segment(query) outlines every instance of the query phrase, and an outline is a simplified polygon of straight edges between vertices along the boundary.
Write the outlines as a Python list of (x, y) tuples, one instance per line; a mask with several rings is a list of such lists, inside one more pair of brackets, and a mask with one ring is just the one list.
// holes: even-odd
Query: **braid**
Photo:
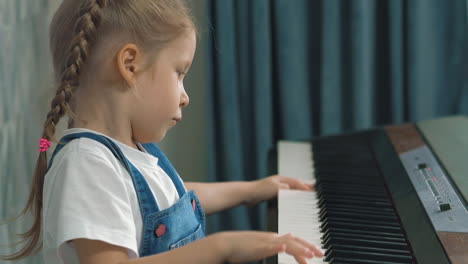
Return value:
[[(70, 107), (70, 103), (73, 93), (73, 89), (77, 87), (79, 83), (79, 77), (81, 69), (93, 45), (96, 40), (97, 30), (101, 22), (102, 16), (101, 9), (107, 6), (108, 0), (85, 0), (81, 5), (79, 15), (74, 27), (75, 37), (71, 40), (70, 53), (67, 58), (67, 62), (66, 67), (61, 77), (61, 82), (51, 103), (51, 109), (48, 114), (44, 125), (43, 138), (56, 140), (54, 135), (56, 127), (61, 117), (68, 113), (74, 119), (75, 117), (72, 112)], [(40, 232), (42, 220), (42, 202), (44, 179), (47, 169), (47, 152), (41, 152), (37, 160), (32, 187), (26, 206), (18, 217), (25, 214), (29, 209), (34, 215), (34, 222), (31, 228), (27, 231), (18, 235), (22, 237), (20, 243), (26, 241), (26, 246), (19, 251), (11, 255), (4, 256), (0, 256), (0, 260), (15, 260), (38, 252), (42, 247), (42, 242), (40, 238)]]
[(77, 21), (74, 28), (75, 37), (71, 40), (70, 51), (67, 60), (66, 68), (61, 76), (61, 82), (51, 103), (51, 109), (48, 114), (44, 126), (43, 137), (47, 139), (54, 139), (56, 142), (55, 135), (56, 126), (62, 117), (67, 113), (72, 119), (76, 118), (72, 111), (70, 104), (74, 89), (79, 85), (79, 77), (84, 63), (88, 57), (91, 49), (96, 40), (97, 29), (101, 23), (102, 16), (101, 9), (107, 6), (108, 0), (87, 0), (82, 3)]

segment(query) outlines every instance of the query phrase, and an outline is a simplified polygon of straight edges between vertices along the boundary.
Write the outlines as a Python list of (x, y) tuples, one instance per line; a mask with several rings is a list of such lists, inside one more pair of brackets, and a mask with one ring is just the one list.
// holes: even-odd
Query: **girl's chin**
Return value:
[(161, 141), (165, 136), (168, 129), (160, 129), (158, 132), (160, 133), (154, 133), (150, 136), (151, 135), (147, 135), (150, 137), (145, 138), (145, 140), (144, 141), (140, 141), (138, 142), (145, 143), (155, 143)]
[(168, 131), (163, 131), (165, 132), (161, 133), (155, 137), (154, 143), (155, 142), (159, 142), (164, 139), (165, 135), (166, 137), (166, 132)]

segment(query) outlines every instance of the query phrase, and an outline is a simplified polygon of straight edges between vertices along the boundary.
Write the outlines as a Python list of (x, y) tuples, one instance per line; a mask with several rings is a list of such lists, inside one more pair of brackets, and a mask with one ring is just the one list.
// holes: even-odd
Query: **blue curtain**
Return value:
[[(468, 55), (467, 0), (435, 0), (314, 0), (208, 0), (208, 6), (211, 25), (209, 53), (210, 107), (210, 181), (252, 180), (267, 176), (267, 152), (281, 139), (305, 139), (317, 136), (367, 128), (386, 124), (435, 118), (443, 115), (468, 114)], [(210, 231), (224, 229), (261, 229), (265, 220), (263, 208), (239, 208), (209, 218)]]

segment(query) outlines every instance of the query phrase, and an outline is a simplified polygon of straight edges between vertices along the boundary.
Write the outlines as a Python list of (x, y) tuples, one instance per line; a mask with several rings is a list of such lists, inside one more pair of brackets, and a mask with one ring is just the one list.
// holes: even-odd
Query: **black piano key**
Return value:
[(399, 225), (399, 222), (395, 215), (390, 215), (385, 212), (377, 211), (355, 211), (354, 209), (342, 208), (328, 208), (324, 207), (319, 210), (318, 218), (323, 220), (329, 217), (340, 217), (351, 218), (373, 220), (390, 222)]
[(388, 198), (380, 198), (366, 197), (362, 197), (358, 195), (357, 195), (336, 194), (327, 192), (324, 192), (320, 194), (319, 198), (327, 200), (334, 199), (343, 200), (361, 201), (368, 202), (372, 202), (391, 206), (392, 205)]
[(350, 200), (335, 198), (332, 198), (328, 199), (323, 199), (319, 201), (318, 205), (321, 206), (325, 206), (325, 204), (328, 206), (333, 206), (334, 204), (339, 205), (350, 205), (366, 207), (379, 208), (385, 207), (386, 208), (392, 208), (392, 205), (388, 203), (376, 201), (370, 201), (354, 200)]
[(326, 211), (338, 211), (342, 212), (349, 211), (347, 212), (365, 213), (369, 213), (377, 215), (396, 216), (395, 212), (394, 212), (393, 208), (370, 208), (362, 206), (348, 205), (341, 205), (337, 204), (332, 207), (333, 208), (321, 207), (318, 214), (321, 214)]
[[(359, 170), (356, 168), (351, 168), (347, 169), (341, 168), (317, 167), (316, 166), (314, 170), (317, 179), (321, 180), (334, 179), (343, 179), (348, 180), (354, 182), (358, 182), (367, 183), (368, 185), (372, 185), (379, 184), (383, 183), (383, 179), (374, 176), (378, 176), (378, 172), (373, 170), (372, 171), (366, 170)], [(367, 182), (363, 181), (367, 179)]]
[[(369, 184), (369, 182), (360, 183), (352, 180), (348, 181), (344, 181), (343, 179), (337, 178), (326, 178), (324, 179), (317, 179), (315, 186), (317, 191), (324, 192), (351, 192), (365, 194), (374, 196), (381, 196), (388, 197), (387, 193), (385, 188), (379, 184)], [(365, 187), (365, 193), (363, 190)]]
[(364, 197), (379, 199), (389, 199), (388, 195), (383, 191), (385, 190), (379, 190), (374, 192), (367, 190), (363, 193), (362, 188), (354, 188), (350, 187), (346, 188), (338, 188), (340, 187), (335, 185), (330, 187), (325, 185), (317, 185), (316, 184), (315, 189), (317, 192), (318, 197), (321, 197), (325, 195), (323, 194), (338, 195), (344, 195), (360, 197), (366, 198)]
[(363, 234), (349, 233), (337, 231), (332, 232), (334, 233), (329, 232), (321, 237), (321, 240), (324, 241), (331, 236), (344, 237), (358, 239), (372, 240), (379, 241), (387, 242), (402, 243), (406, 245), (407, 247), (406, 240), (402, 237), (395, 237), (383, 235), (378, 236), (369, 234)]
[(321, 230), (324, 230), (328, 228), (334, 228), (351, 229), (356, 230), (373, 231), (389, 233), (394, 233), (399, 234), (402, 232), (401, 228), (397, 227), (393, 227), (378, 225), (368, 225), (364, 224), (350, 223), (338, 221), (330, 221), (326, 220), (321, 226)]
[(325, 239), (323, 242), (324, 247), (327, 247), (340, 244), (341, 245), (345, 244), (343, 245), (364, 246), (374, 248), (378, 248), (385, 251), (385, 250), (398, 251), (405, 252), (409, 254), (409, 248), (406, 242), (391, 242), (375, 240), (359, 239), (357, 238), (343, 237), (333, 234)]
[(349, 188), (352, 188), (360, 190), (366, 189), (370, 192), (378, 192), (385, 193), (385, 189), (380, 182), (376, 181), (365, 181), (363, 182), (359, 179), (349, 179), (349, 181), (345, 181), (343, 177), (333, 176), (329, 176), (329, 175), (321, 177), (320, 175), (317, 175), (317, 180), (316, 185), (319, 189), (321, 185), (329, 185), (338, 187), (345, 186)]
[(345, 250), (353, 251), (357, 251), (365, 253), (371, 253), (384, 254), (390, 256), (405, 258), (411, 260), (411, 255), (409, 251), (396, 250), (381, 248), (368, 247), (358, 246), (348, 245), (338, 244), (334, 244), (334, 245), (330, 247), (330, 251)]
[(322, 219), (321, 218), (322, 222), (341, 222), (350, 223), (361, 224), (365, 224), (373, 226), (392, 227), (396, 228), (401, 231), (399, 223), (384, 221), (379, 221), (373, 220), (375, 221), (369, 220), (359, 219), (348, 217), (328, 217)]
[(333, 227), (329, 227), (325, 233), (322, 236), (323, 239), (328, 233), (343, 233), (359, 235), (369, 235), (385, 237), (390, 238), (400, 238), (404, 239), (404, 235), (401, 233), (396, 233), (382, 232), (365, 230), (351, 229), (337, 228)]
[[(347, 160), (340, 160), (336, 159), (332, 160), (326, 159), (315, 159), (313, 164), (319, 164), (315, 167), (320, 168), (325, 168), (334, 169), (342, 171), (349, 171), (353, 173), (360, 172), (367, 172), (364, 174), (373, 173), (375, 176), (375, 173), (379, 171), (377, 171), (376, 167), (370, 166), (357, 166), (357, 163), (353, 160), (345, 159)], [(367, 161), (371, 164), (372, 160)]]
[(331, 217), (336, 217), (350, 219), (358, 219), (371, 221), (375, 223), (378, 223), (383, 222), (398, 226), (400, 225), (397, 218), (396, 217), (388, 216), (383, 216), (370, 213), (366, 213), (346, 212), (335, 211), (327, 210), (329, 211), (324, 211), (324, 213), (319, 215), (319, 219), (323, 219)]
[[(400, 264), (409, 263), (407, 262), (402, 262), (386, 261), (382, 261), (368, 260), (355, 258), (351, 259), (347, 258), (335, 257), (330, 260), (330, 263), (333, 264)], [(413, 263), (415, 262), (410, 262)]]
[(332, 249), (329, 254), (324, 257), (325, 261), (330, 261), (334, 257), (339, 257), (352, 259), (357, 258), (368, 260), (383, 261), (390, 261), (404, 263), (413, 263), (412, 256), (403, 255), (399, 255), (380, 253), (362, 251), (354, 250)]

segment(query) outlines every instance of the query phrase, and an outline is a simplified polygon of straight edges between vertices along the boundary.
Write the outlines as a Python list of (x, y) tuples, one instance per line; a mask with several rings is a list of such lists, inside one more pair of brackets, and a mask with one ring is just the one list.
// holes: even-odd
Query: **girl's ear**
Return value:
[(117, 62), (118, 70), (123, 79), (130, 87), (134, 87), (136, 80), (136, 72), (140, 69), (141, 61), (141, 53), (138, 47), (134, 44), (125, 44), (119, 51), (117, 55)]

